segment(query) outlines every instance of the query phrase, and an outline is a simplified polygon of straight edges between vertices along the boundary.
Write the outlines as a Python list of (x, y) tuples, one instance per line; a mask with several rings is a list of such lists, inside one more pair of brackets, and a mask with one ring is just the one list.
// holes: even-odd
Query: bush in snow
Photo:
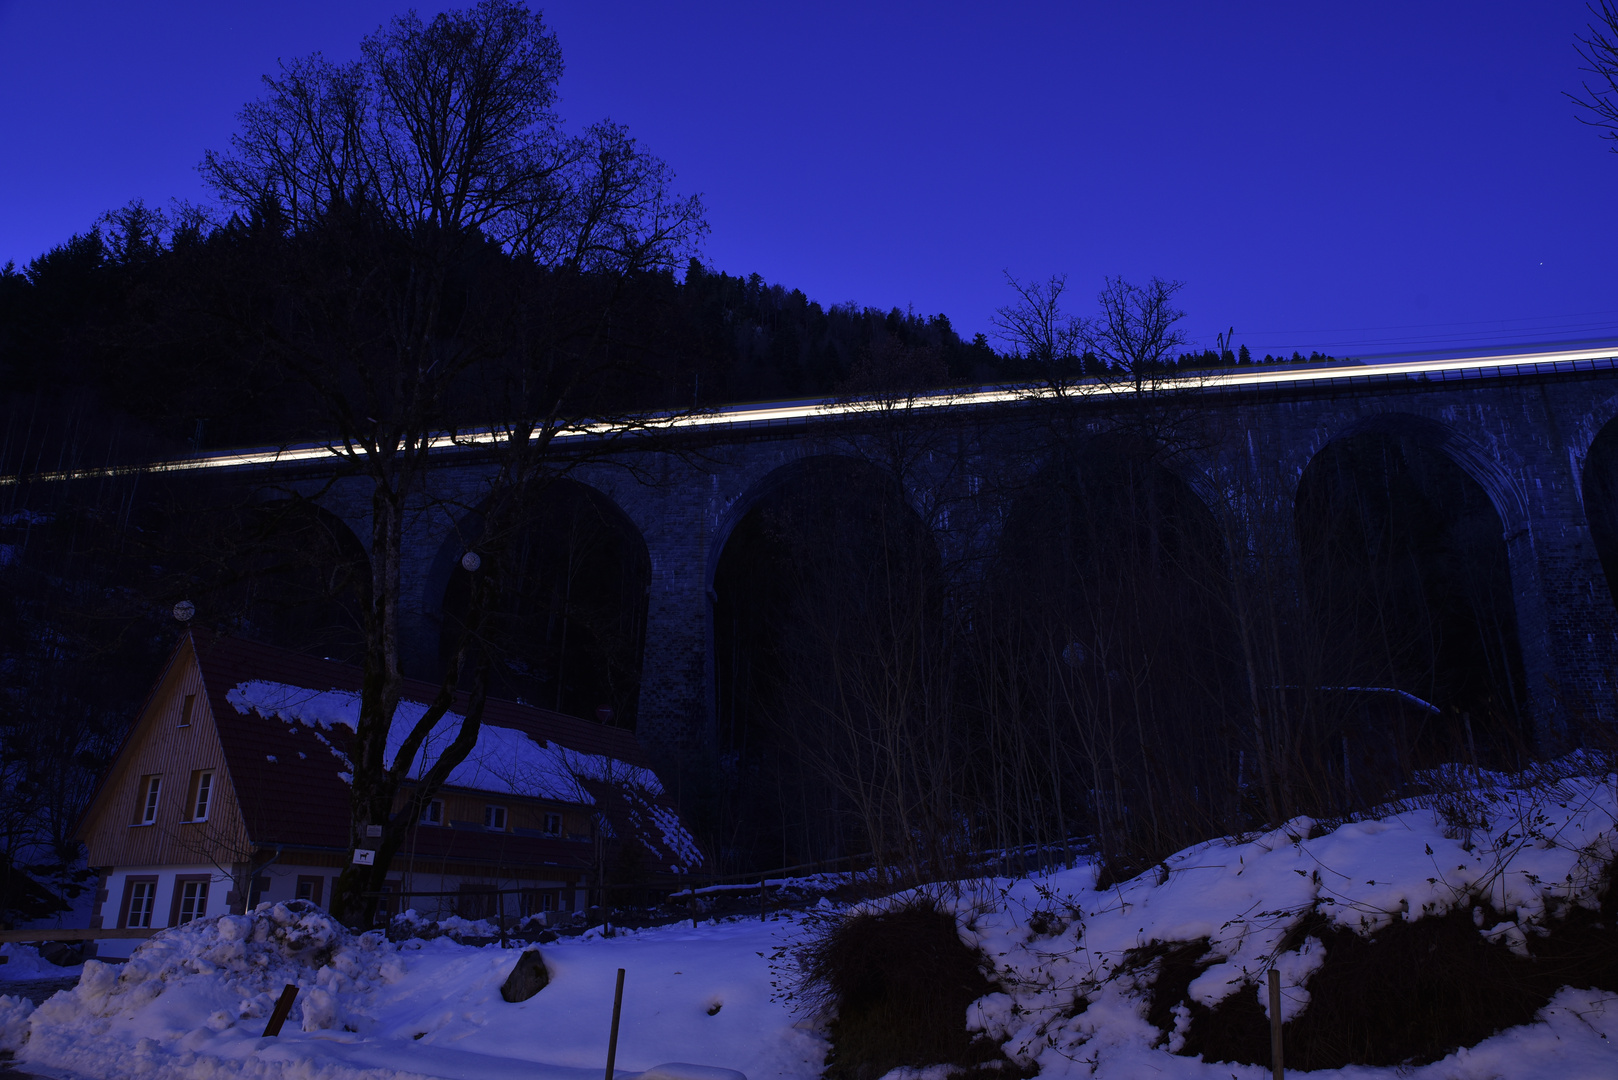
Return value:
[(1308, 1069), (1431, 1062), (1507, 1028), (1529, 1023), (1567, 986), (1618, 991), (1618, 892), (1612, 886), (1617, 805), (1610, 777), (1561, 777), (1507, 783), (1473, 792), (1461, 810), (1452, 805), (1392, 808), (1384, 818), (1350, 822), (1328, 831), (1303, 818), (1266, 834), (1188, 847), (1145, 875), (1101, 889), (1079, 872), (1011, 887), (1012, 907), (984, 919), (977, 931), (979, 948), (1000, 959), (996, 975), (1003, 989), (973, 1004), (970, 1025), (1003, 1043), (1013, 1060), (1027, 1066), (1110, 1059), (1141, 1064), (1148, 1050), (1256, 1065), (1269, 1064), (1268, 969), (1280, 971), (1288, 1064)]
[(995, 989), (983, 973), (984, 958), (962, 939), (956, 916), (930, 897), (914, 894), (888, 906), (822, 915), (800, 952), (799, 994), (823, 1015), (832, 1016), (826, 1076), (832, 1080), (872, 1080), (896, 1068), (944, 1065), (968, 1067), (1005, 1062), (994, 1043), (969, 1035), (963, 1023), (969, 1003)]

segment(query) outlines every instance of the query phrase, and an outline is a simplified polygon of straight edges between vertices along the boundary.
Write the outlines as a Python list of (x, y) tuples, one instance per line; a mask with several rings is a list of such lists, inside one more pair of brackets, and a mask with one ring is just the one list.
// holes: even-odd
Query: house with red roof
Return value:
[[(301, 899), (324, 905), (342, 868), (364, 855), (366, 840), (351, 837), (349, 744), (359, 711), (360, 669), (245, 640), (194, 630), (183, 635), (80, 823), (79, 836), (101, 878), (92, 928), (160, 928), (270, 902)], [(476, 918), (574, 912), (588, 907), (601, 884), (630, 870), (643, 880), (688, 874), (700, 868), (704, 858), (632, 732), (513, 702), (488, 700), (476, 747), (422, 812), (389, 870), (387, 909)], [(389, 757), (436, 695), (437, 686), (407, 679), (389, 743)], [(453, 710), (433, 728), (409, 774), (422, 776), (459, 730), (461, 715)], [(127, 952), (134, 941), (104, 941), (104, 951)]]

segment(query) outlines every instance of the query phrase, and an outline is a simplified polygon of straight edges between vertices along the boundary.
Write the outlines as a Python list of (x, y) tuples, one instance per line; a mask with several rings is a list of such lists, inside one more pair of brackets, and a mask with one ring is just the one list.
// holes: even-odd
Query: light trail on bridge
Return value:
[[(1056, 389), (1040, 384), (999, 385), (969, 390), (941, 390), (895, 400), (876, 398), (818, 398), (725, 406), (710, 411), (657, 415), (619, 422), (580, 422), (557, 433), (553, 440), (565, 444), (594, 438), (778, 426), (827, 418), (1044, 401), (1133, 396), (1144, 391), (1155, 394), (1224, 392), (1293, 385), (1525, 376), (1618, 368), (1618, 345), (1594, 348), (1476, 357), (1455, 357), (1372, 363), (1352, 362), (1301, 368), (1222, 369), (1147, 380), (1140, 391), (1130, 379), (1083, 381)], [(331, 442), (222, 451), (163, 461), (0, 477), (0, 486), (142, 474), (353, 461), (366, 453), (360, 445)], [(428, 452), (470, 451), (497, 445), (507, 437), (503, 431), (484, 429), (434, 435), (425, 440)]]

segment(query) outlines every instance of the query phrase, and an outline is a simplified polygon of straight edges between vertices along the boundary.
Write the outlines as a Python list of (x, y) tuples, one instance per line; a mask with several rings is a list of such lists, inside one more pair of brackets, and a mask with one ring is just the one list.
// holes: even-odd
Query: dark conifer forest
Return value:
[[(134, 462), (210, 448), (279, 444), (323, 437), (322, 418), (243, 332), (254, 316), (241, 310), (270, 297), (270, 226), (236, 219), (207, 231), (196, 221), (169, 222), (163, 215), (135, 204), (29, 263), (0, 269), (0, 389), (7, 403), (4, 471), (14, 475), (48, 467), (52, 455), (99, 454)], [(1019, 374), (1015, 362), (995, 351), (983, 335), (964, 341), (944, 315), (816, 302), (797, 289), (709, 269), (693, 258), (682, 276), (653, 272), (628, 279), (599, 348), (630, 354), (638, 376), (630, 397), (649, 410), (828, 395), (845, 390), (861, 356), (882, 340), (935, 355), (939, 385), (986, 382)], [(491, 250), (477, 287), (550, 289), (589, 288), (589, 281), (536, 281), (503, 254)], [(446, 419), (471, 424), (483, 419), (469, 393)]]

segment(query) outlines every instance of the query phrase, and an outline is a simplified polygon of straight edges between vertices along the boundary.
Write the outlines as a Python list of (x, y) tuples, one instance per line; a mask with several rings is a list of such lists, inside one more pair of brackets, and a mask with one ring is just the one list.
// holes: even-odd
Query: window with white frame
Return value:
[(320, 876), (301, 876), (297, 877), (295, 899), (308, 901), (316, 905), (320, 905), (322, 901), (323, 885), (324, 878)]
[(182, 727), (187, 727), (191, 725), (195, 702), (196, 694), (184, 695), (181, 712), (180, 720), (177, 726)]
[(127, 883), (128, 904), (127, 902), (125, 926), (129, 928), (151, 928), (157, 885), (157, 880), (153, 878), (133, 879)]
[(546, 812), (543, 817), (543, 832), (548, 835), (560, 835), (562, 831), (562, 814), (554, 812)]
[(139, 825), (147, 825), (155, 823), (158, 809), (163, 778), (159, 775), (149, 775), (142, 778), (138, 794), (136, 819), (135, 823)]
[(196, 880), (182, 880), (179, 884), (178, 913), (177, 924), (183, 924), (206, 915), (209, 881), (198, 879)]
[(496, 831), (504, 831), (506, 827), (506, 810), (505, 806), (485, 805), (485, 828)]
[(442, 825), (444, 821), (444, 804), (442, 799), (433, 799), (424, 804), (421, 809), (420, 823), (427, 825)]
[(211, 803), (211, 791), (214, 774), (213, 770), (199, 770), (193, 774), (191, 789), (191, 821), (202, 822), (208, 819)]

